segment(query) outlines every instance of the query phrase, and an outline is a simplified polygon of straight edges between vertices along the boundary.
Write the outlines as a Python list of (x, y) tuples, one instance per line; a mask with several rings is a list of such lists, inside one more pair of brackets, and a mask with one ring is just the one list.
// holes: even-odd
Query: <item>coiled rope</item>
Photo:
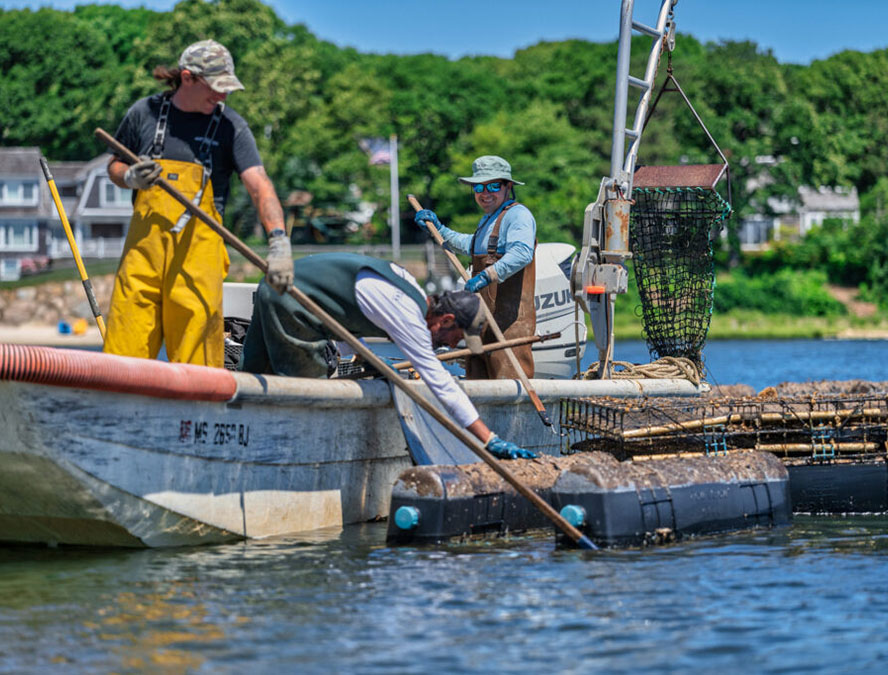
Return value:
[[(693, 360), (683, 357), (676, 357), (666, 356), (648, 364), (633, 364), (629, 362), (616, 360), (612, 362), (614, 369), (612, 379), (685, 379), (698, 386), (702, 380), (702, 375)], [(595, 363), (583, 373), (583, 379), (597, 379), (597, 372), (598, 364)], [(617, 366), (623, 370), (616, 370)]]

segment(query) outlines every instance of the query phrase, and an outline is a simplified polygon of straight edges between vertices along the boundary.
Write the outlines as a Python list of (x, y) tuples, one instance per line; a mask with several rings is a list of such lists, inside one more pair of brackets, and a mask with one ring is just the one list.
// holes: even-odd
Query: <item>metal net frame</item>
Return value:
[(715, 189), (701, 187), (634, 188), (629, 231), (635, 279), (640, 294), (643, 332), (652, 360), (664, 357), (682, 357), (690, 359), (702, 370), (703, 362), (702, 352), (709, 329), (713, 307), (715, 276), (712, 245), (731, 213), (731, 206)]
[(771, 452), (787, 463), (832, 463), (846, 461), (888, 460), (888, 399), (884, 394), (834, 395), (778, 398), (648, 399), (583, 398), (561, 399), (559, 425), (566, 440), (565, 453), (594, 449), (609, 452), (620, 459), (646, 459), (666, 455), (725, 455), (731, 452), (754, 450)]
[[(643, 129), (647, 128), (664, 93), (676, 93), (695, 120), (723, 165), (684, 165), (668, 167), (638, 167), (633, 182), (629, 245), (633, 257), (635, 277), (640, 296), (643, 331), (652, 360), (667, 357), (688, 358), (703, 372), (703, 350), (711, 321), (715, 283), (712, 243), (731, 214), (731, 181), (728, 161), (674, 75), (671, 46), (669, 47), (666, 77), (646, 117)], [(726, 176), (727, 200), (716, 191), (716, 185)]]

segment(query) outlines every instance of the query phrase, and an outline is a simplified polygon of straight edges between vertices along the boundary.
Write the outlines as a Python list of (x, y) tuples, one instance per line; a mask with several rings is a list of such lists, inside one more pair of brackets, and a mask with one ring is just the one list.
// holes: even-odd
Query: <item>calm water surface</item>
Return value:
[[(758, 390), (784, 382), (801, 382), (821, 380), (842, 380), (859, 379), (875, 381), (888, 381), (888, 340), (714, 340), (706, 344), (704, 351), (707, 381), (713, 384), (747, 383)], [(644, 341), (623, 341), (615, 344), (614, 359), (647, 364), (651, 360)], [(586, 360), (590, 359), (593, 349), (587, 349)]]
[[(433, 548), (388, 548), (383, 523), (240, 545), (162, 550), (103, 550), (0, 547), (0, 673), (40, 672), (387, 673), (460, 672), (742, 672), (886, 672), (888, 668), (888, 516), (845, 518), (797, 517), (790, 528), (707, 538), (646, 550), (587, 552), (557, 550), (548, 535)], [(711, 382), (746, 382), (757, 388), (791, 380), (852, 379), (888, 380), (888, 342), (769, 341), (765, 342), (712, 342), (705, 351)], [(616, 359), (647, 362), (643, 343), (618, 343)]]
[(588, 553), (556, 550), (549, 536), (480, 544), (417, 549), (385, 547), (385, 524), (350, 527), (346, 531), (258, 543), (174, 550), (114, 551), (0, 550), (0, 664), (3, 671), (118, 672), (356, 672), (360, 673), (669, 671), (828, 672), (884, 672), (888, 659), (885, 619), (888, 614), (888, 518), (822, 519), (807, 517), (782, 530), (695, 540), (659, 549)]

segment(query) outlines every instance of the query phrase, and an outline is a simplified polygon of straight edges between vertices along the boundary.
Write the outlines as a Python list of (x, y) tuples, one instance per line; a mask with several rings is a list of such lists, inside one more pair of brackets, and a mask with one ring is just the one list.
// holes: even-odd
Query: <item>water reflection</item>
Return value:
[[(31, 670), (51, 664), (64, 664), (90, 671), (93, 667), (127, 672), (146, 671), (183, 672), (200, 667), (213, 644), (226, 640), (226, 625), (238, 625), (250, 620), (236, 612), (228, 612), (224, 618), (216, 617), (201, 599), (202, 589), (198, 574), (169, 579), (170, 573), (176, 573), (176, 564), (159, 566), (156, 551), (103, 551), (70, 549), (4, 548), (0, 550), (0, 638), (7, 638), (12, 633), (22, 637), (14, 651), (8, 639), (0, 639), (6, 647), (0, 651), (0, 670)], [(182, 554), (163, 557), (172, 563)]]
[(384, 523), (230, 545), (172, 550), (104, 551), (68, 549), (0, 548), (0, 671), (34, 671), (64, 664), (66, 672), (239, 672), (243, 670), (318, 672), (472, 672), (692, 670), (866, 670), (888, 658), (884, 630), (888, 517), (829, 518), (798, 517), (792, 527), (685, 541), (662, 548), (590, 552), (555, 549), (552, 534), (438, 547), (387, 547)]
[[(215, 642), (221, 643), (226, 637), (222, 627), (214, 623), (205, 605), (200, 601), (193, 582), (174, 582), (160, 593), (154, 592), (141, 593), (129, 592), (120, 593), (107, 605), (97, 608), (95, 621), (84, 621), (83, 626), (88, 632), (93, 633), (116, 655), (123, 670), (143, 671), (157, 669), (183, 671), (199, 667), (205, 660), (204, 653)], [(236, 617), (235, 622), (248, 622), (247, 617)]]

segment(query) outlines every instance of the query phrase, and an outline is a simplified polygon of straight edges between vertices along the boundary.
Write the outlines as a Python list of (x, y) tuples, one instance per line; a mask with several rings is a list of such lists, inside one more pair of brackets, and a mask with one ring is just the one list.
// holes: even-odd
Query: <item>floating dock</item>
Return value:
[[(768, 453), (748, 452), (727, 457), (672, 458), (656, 462), (621, 462), (608, 453), (590, 452), (562, 458), (546, 457), (533, 460), (515, 460), (508, 463), (509, 469), (599, 546), (633, 546), (676, 540), (686, 536), (789, 524), (791, 514), (787, 471), (780, 461)], [(468, 538), (552, 528), (550, 522), (485, 464), (414, 467), (402, 472), (393, 489), (387, 539), (393, 543), (437, 543), (456, 538)]]
[(793, 511), (803, 513), (878, 513), (888, 511), (888, 395), (873, 383), (811, 383), (807, 390), (796, 382), (768, 389), (756, 396), (713, 397), (696, 399), (646, 398), (633, 401), (608, 397), (562, 399), (559, 424), (568, 441), (567, 453), (593, 449), (605, 451), (620, 459), (659, 462), (669, 457), (726, 456), (755, 449), (778, 457), (788, 470)]

